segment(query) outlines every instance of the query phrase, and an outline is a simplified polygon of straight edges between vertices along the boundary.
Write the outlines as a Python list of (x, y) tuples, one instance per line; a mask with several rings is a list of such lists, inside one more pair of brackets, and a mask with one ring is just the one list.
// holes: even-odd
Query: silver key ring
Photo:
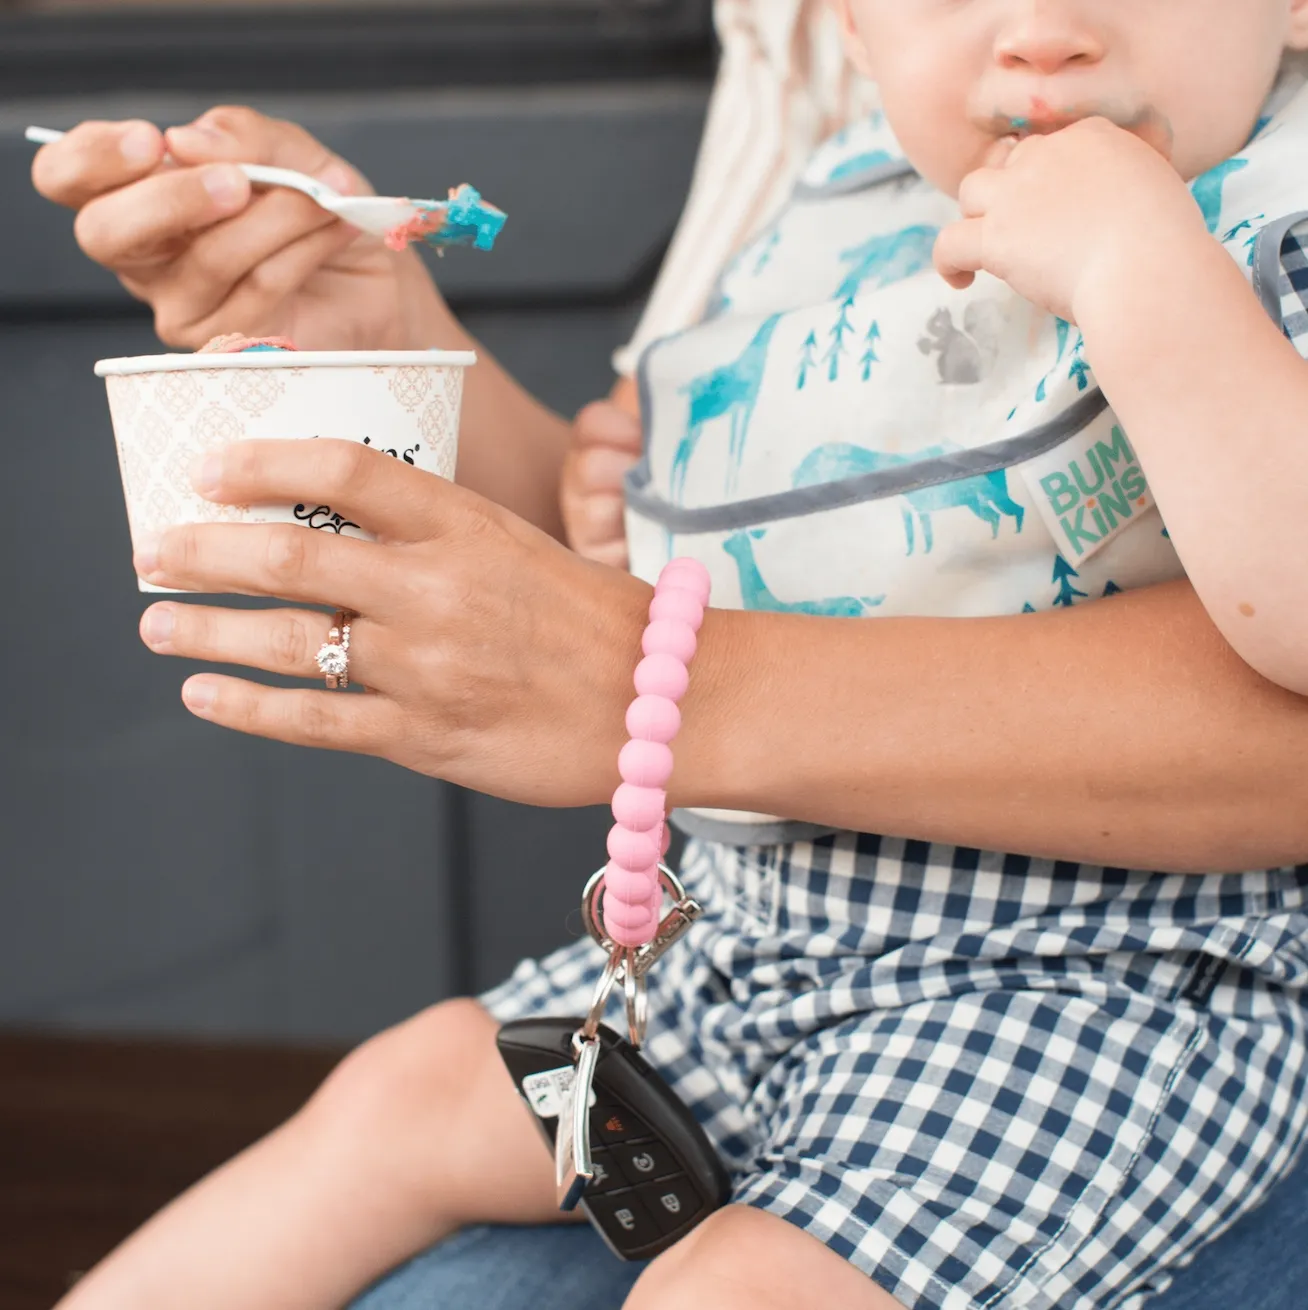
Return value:
[(634, 954), (629, 948), (624, 960), (623, 979), (628, 1034), (632, 1045), (638, 1048), (643, 1045), (647, 1029), (648, 1013), (648, 992), (644, 974), (636, 972)]
[(572, 1043), (574, 1052), (580, 1054), (580, 1043), (595, 1040), (611, 992), (624, 965), (627, 947), (613, 946), (604, 971), (597, 981), (590, 1010), (584, 1024), (573, 1037)]

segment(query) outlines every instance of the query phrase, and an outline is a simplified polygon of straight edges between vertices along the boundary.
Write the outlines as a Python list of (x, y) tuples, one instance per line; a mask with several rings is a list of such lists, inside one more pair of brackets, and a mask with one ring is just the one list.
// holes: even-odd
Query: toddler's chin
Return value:
[(991, 165), (991, 157), (999, 143), (992, 137), (987, 136), (970, 141), (956, 152), (946, 157), (937, 154), (916, 165), (918, 172), (939, 190), (956, 200), (963, 180), (977, 170)]

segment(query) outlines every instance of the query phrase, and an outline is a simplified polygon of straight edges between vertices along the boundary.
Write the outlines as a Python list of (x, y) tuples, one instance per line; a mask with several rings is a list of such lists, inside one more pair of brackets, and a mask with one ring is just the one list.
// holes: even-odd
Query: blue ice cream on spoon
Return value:
[(451, 190), (448, 202), (413, 202), (420, 206), (420, 212), (413, 218), (387, 231), (384, 240), (389, 248), (400, 252), (414, 241), (421, 240), (438, 248), (454, 245), (472, 246), (482, 250), (491, 250), (507, 219), (504, 212), (485, 202), (474, 187), (464, 184)]

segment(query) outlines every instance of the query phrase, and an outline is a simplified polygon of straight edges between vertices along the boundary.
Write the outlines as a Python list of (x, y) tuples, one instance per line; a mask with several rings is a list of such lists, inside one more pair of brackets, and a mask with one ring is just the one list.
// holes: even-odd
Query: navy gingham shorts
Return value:
[[(793, 845), (741, 848), (691, 841), (680, 874), (706, 913), (651, 971), (647, 1055), (695, 1114), (733, 1175), (733, 1198), (795, 1223), (851, 1262), (912, 1310), (1135, 1310), (1291, 1169), (1308, 1129), (1305, 986), (1308, 981), (1308, 867), (1237, 875), (1172, 875), (1090, 867), (849, 833)], [(479, 1000), (499, 1022), (540, 1014), (585, 1015), (605, 957), (588, 937), (538, 961), (527, 961)], [(608, 1020), (624, 1032), (619, 997)]]

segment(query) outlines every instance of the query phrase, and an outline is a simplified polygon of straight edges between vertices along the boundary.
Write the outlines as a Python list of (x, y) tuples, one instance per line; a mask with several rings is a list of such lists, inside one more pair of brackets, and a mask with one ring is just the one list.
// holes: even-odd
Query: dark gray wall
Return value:
[[(144, 600), (136, 593), (103, 389), (90, 370), (96, 358), (158, 350), (148, 318), (74, 248), (70, 219), (30, 193), (24, 123), (67, 126), (87, 116), (183, 121), (213, 100), (116, 95), (88, 101), (0, 101), (0, 440), (5, 512), (0, 518), (0, 590), (8, 611), (0, 667), (7, 693), (0, 703), (0, 1025), (353, 1040), (445, 996), (490, 985), (521, 958), (574, 937), (579, 887), (603, 856), (604, 811), (539, 811), (474, 796), (375, 761), (312, 753), (231, 735), (191, 719), (176, 697), (187, 667), (149, 655), (135, 635)], [(545, 400), (568, 413), (609, 387), (608, 355), (630, 330), (687, 188), (707, 93), (702, 80), (558, 88), (240, 99), (304, 123), (389, 191), (410, 192), (471, 180), (511, 213), (501, 249), (486, 257), (456, 251), (439, 263), (440, 280), (475, 334)], [(522, 908), (506, 925), (497, 918), (510, 892)]]

